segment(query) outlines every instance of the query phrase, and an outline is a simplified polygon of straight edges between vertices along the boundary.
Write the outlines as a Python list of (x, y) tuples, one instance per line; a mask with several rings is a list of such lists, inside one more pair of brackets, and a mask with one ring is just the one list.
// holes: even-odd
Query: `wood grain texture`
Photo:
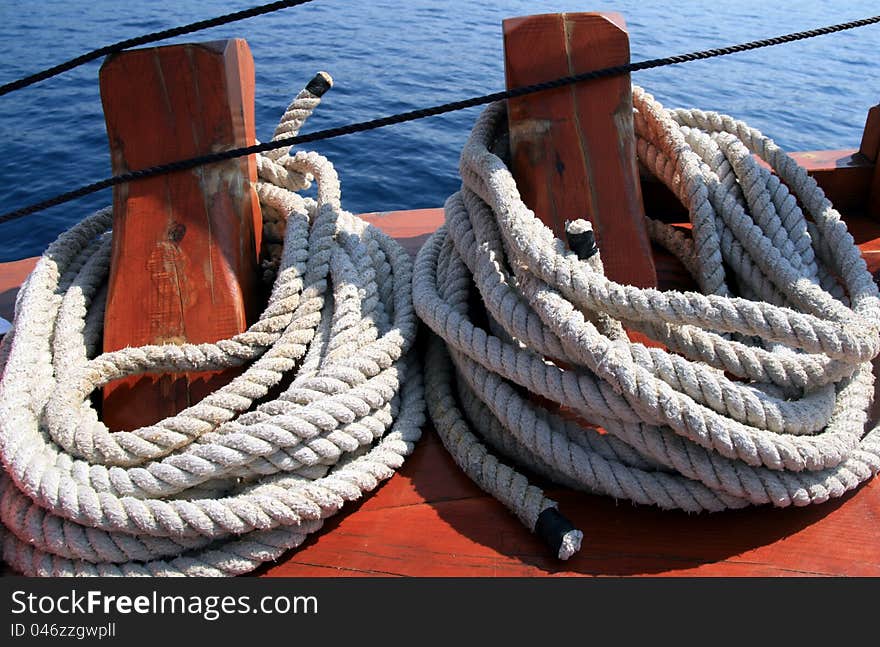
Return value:
[[(584, 217), (592, 222), (607, 275), (617, 282), (646, 287), (656, 285), (656, 275), (645, 225), (635, 149), (630, 78), (628, 74), (568, 86), (508, 100), (512, 170), (524, 202), (564, 241), (566, 221)], [(629, 41), (622, 16), (615, 13), (560, 13), (514, 18), (503, 21), (506, 81), (508, 89), (629, 62)]]
[[(204, 166), (114, 187), (114, 238), (103, 344), (105, 351), (147, 344), (212, 342), (244, 331), (260, 306), (257, 266), (262, 227), (258, 200), (250, 183), (257, 178), (253, 157)], [(100, 70), (100, 81), (114, 174), (255, 143), (253, 106), (254, 78), (253, 62), (245, 40), (235, 40), (131, 50), (109, 57)], [(142, 376), (114, 382), (104, 388), (103, 417), (111, 429), (131, 429), (177, 413), (229, 380), (237, 371)]]

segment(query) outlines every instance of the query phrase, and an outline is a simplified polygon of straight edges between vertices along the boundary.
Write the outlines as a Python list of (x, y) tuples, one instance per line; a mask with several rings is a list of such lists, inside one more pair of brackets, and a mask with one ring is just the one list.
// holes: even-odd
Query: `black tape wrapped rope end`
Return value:
[(548, 507), (541, 512), (535, 524), (534, 531), (562, 560), (566, 560), (580, 549), (583, 533), (575, 528), (571, 522), (554, 507)]

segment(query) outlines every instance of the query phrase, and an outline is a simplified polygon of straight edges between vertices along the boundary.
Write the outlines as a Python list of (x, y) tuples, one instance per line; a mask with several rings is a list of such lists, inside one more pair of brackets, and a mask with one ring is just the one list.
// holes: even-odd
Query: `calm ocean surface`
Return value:
[[(327, 70), (336, 83), (304, 131), (311, 131), (504, 89), (501, 21), (504, 17), (559, 11), (614, 10), (624, 14), (630, 33), (633, 61), (737, 43), (876, 15), (878, 0), (775, 2), (748, 0), (674, 3), (667, 0), (569, 2), (549, 0), (466, 1), (388, 0), (318, 0), (309, 4), (184, 37), (178, 43), (243, 36), (248, 40), (255, 61), (257, 137), (267, 141), (286, 104), (317, 70)], [(880, 101), (880, 25), (797, 43), (635, 74), (632, 78), (669, 107), (692, 106), (728, 113), (749, 122), (789, 150), (858, 147), (867, 109)], [(98, 61), (0, 99), (0, 213), (111, 175), (98, 86)], [(108, 0), (0, 0), (0, 83), (8, 82), (107, 43), (249, 7), (266, 0), (151, 0), (140, 2)], [(344, 207), (355, 212), (440, 206), (457, 187), (457, 157), (480, 107), (466, 111), (323, 142), (314, 147), (332, 160), (341, 176)], [(0, 262), (38, 254), (60, 231), (111, 200), (109, 190), (0, 227)]]

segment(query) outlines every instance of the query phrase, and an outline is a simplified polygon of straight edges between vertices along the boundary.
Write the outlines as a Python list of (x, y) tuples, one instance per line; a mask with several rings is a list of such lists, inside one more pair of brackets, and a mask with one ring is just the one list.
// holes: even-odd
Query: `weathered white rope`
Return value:
[[(653, 239), (681, 258), (703, 293), (663, 291), (617, 284), (605, 277), (598, 252), (581, 260), (522, 203), (513, 177), (497, 153), (506, 122), (503, 104), (492, 105), (481, 115), (461, 155), (462, 189), (446, 201), (446, 224), (427, 241), (416, 259), (413, 302), (420, 317), (443, 341), (433, 340), (425, 370), (429, 412), (444, 443), (463, 470), (567, 558), (579, 547), (580, 535), (514, 465), (519, 465), (559, 483), (644, 504), (695, 511), (742, 507), (750, 504), (805, 505), (841, 496), (880, 471), (880, 428), (864, 429), (874, 388), (871, 361), (880, 349), (880, 305), (875, 284), (841, 218), (805, 171), (761, 133), (730, 117), (696, 110), (667, 110), (636, 86), (634, 119), (639, 159), (689, 208), (691, 236), (656, 221), (648, 224)], [(554, 402), (609, 433), (582, 426), (537, 403), (527, 392)], [(638, 330), (663, 343), (668, 351), (631, 342), (623, 329)], [(582, 234), (590, 224), (578, 220), (569, 226)], [(775, 173), (756, 163), (753, 153), (763, 159)]]
[[(98, 353), (109, 261), (111, 213), (105, 208), (61, 235), (47, 250), (21, 290), (13, 326), (0, 347), (3, 375), (0, 384), (0, 509), (4, 561), (26, 575), (232, 575), (245, 573), (297, 546), (327, 518), (392, 475), (412, 450), (424, 420), (421, 370), (410, 352), (419, 325), (411, 304), (411, 258), (394, 240), (341, 208), (339, 183), (332, 165), (318, 154), (282, 151), (259, 159), (257, 190), (267, 223), (267, 237), (277, 256), (265, 266), (274, 281), (266, 309), (247, 331), (216, 343), (151, 346)], [(109, 432), (91, 404), (90, 394), (114, 379), (149, 372), (200, 370), (244, 366), (240, 376), (177, 415), (134, 431)], [(304, 90), (286, 111), (275, 137), (294, 135), (320, 99)], [(296, 194), (313, 178), (317, 184), (316, 200)]]

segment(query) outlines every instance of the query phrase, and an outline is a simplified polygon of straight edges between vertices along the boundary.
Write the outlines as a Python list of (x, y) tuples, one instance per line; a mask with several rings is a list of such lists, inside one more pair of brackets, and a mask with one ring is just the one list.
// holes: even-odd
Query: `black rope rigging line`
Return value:
[(27, 87), (104, 56), (134, 47), (234, 22), (287, 8), (304, 4), (313, 0), (281, 0), (208, 19), (197, 21), (189, 24), (128, 39), (96, 49), (54, 66), (0, 86), (0, 96)]
[(316, 132), (204, 155), (133, 171), (108, 178), (1, 215), (0, 224), (124, 183), (168, 173), (182, 171), (209, 164), (289, 146), (319, 141), (407, 122), (565, 86), (570, 84), (682, 63), (712, 58), (796, 41), (864, 26), (880, 22), (880, 15), (850, 22), (724, 47), (609, 67), (535, 84), (396, 114), (375, 119), (322, 130)]

